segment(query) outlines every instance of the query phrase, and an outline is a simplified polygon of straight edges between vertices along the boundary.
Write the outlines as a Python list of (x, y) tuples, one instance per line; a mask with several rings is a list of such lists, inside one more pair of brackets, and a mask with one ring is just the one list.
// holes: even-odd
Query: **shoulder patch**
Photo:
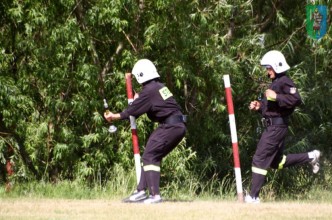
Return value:
[(164, 87), (160, 89), (159, 92), (162, 97), (164, 100), (168, 99), (168, 98), (173, 96), (173, 95), (167, 87)]
[(295, 87), (291, 87), (290, 90), (290, 94), (295, 94), (297, 89)]

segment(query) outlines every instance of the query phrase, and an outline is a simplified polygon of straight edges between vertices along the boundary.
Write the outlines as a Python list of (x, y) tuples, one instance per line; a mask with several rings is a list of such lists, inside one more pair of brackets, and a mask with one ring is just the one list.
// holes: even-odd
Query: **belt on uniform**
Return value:
[(273, 125), (288, 125), (288, 117), (275, 117), (271, 118), (263, 118), (261, 119), (263, 127), (267, 127)]
[(170, 116), (163, 121), (162, 123), (165, 124), (170, 124), (185, 123), (187, 122), (187, 115), (173, 115), (171, 116)]

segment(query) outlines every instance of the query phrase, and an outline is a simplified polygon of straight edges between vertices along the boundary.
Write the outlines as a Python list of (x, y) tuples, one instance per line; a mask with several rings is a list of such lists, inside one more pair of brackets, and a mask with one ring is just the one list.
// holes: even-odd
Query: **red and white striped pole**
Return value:
[(226, 96), (227, 105), (229, 116), (231, 135), (233, 152), (234, 162), (234, 166), (236, 182), (236, 186), (238, 199), (239, 202), (243, 202), (243, 194), (242, 181), (240, 165), (239, 153), (238, 144), (237, 133), (235, 119), (233, 102), (229, 75), (224, 75), (223, 77), (224, 81)]
[(6, 192), (10, 191), (12, 187), (12, 182), (11, 184), (10, 178), (14, 173), (13, 167), (13, 163), (12, 163), (9, 158), (6, 163), (7, 179), (6, 186), (5, 188)]
[(6, 192), (10, 191), (12, 187), (11, 178), (11, 177), (14, 173), (14, 164), (10, 159), (10, 155), (11, 157), (14, 153), (14, 151), (12, 147), (8, 146), (8, 158), (6, 162), (7, 179), (6, 186), (5, 188)]
[[(137, 180), (137, 184), (139, 183), (141, 174), (140, 152), (139, 148), (139, 144), (137, 132), (136, 127), (136, 120), (134, 116), (130, 116), (130, 121), (132, 137), (133, 149), (134, 154), (135, 166)], [(134, 99), (132, 86), (131, 77), (131, 73), (125, 73), (126, 87), (128, 101), (128, 103), (130, 106)]]

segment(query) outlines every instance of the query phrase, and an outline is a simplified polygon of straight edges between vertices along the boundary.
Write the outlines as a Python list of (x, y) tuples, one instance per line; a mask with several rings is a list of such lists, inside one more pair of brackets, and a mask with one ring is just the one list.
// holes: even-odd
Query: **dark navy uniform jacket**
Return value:
[(161, 83), (157, 80), (153, 80), (143, 85), (143, 89), (139, 94), (138, 98), (134, 100), (130, 106), (122, 112), (120, 113), (121, 119), (127, 119), (130, 115), (136, 117), (136, 118), (145, 113), (146, 113), (150, 120), (161, 123), (168, 117), (172, 115), (182, 115), (180, 108), (173, 96), (173, 95), (165, 85)]
[(286, 117), (292, 114), (296, 106), (298, 106), (302, 103), (301, 98), (295, 85), (291, 79), (284, 74), (281, 74), (274, 79), (270, 85), (269, 88), (277, 93), (277, 97), (276, 100), (268, 100), (265, 96), (261, 102), (261, 106), (260, 110), (259, 110), (263, 117), (267, 118), (274, 117)]

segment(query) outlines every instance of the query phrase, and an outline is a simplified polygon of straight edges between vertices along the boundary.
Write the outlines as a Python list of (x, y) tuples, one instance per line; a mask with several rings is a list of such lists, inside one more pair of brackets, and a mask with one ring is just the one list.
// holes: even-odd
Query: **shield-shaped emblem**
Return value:
[(297, 89), (295, 87), (291, 87), (290, 90), (290, 94), (295, 94)]
[(307, 5), (306, 8), (306, 26), (307, 32), (310, 37), (314, 39), (319, 39), (323, 37), (326, 34), (327, 30), (327, 7), (324, 5), (317, 5), (311, 4), (313, 5)]

